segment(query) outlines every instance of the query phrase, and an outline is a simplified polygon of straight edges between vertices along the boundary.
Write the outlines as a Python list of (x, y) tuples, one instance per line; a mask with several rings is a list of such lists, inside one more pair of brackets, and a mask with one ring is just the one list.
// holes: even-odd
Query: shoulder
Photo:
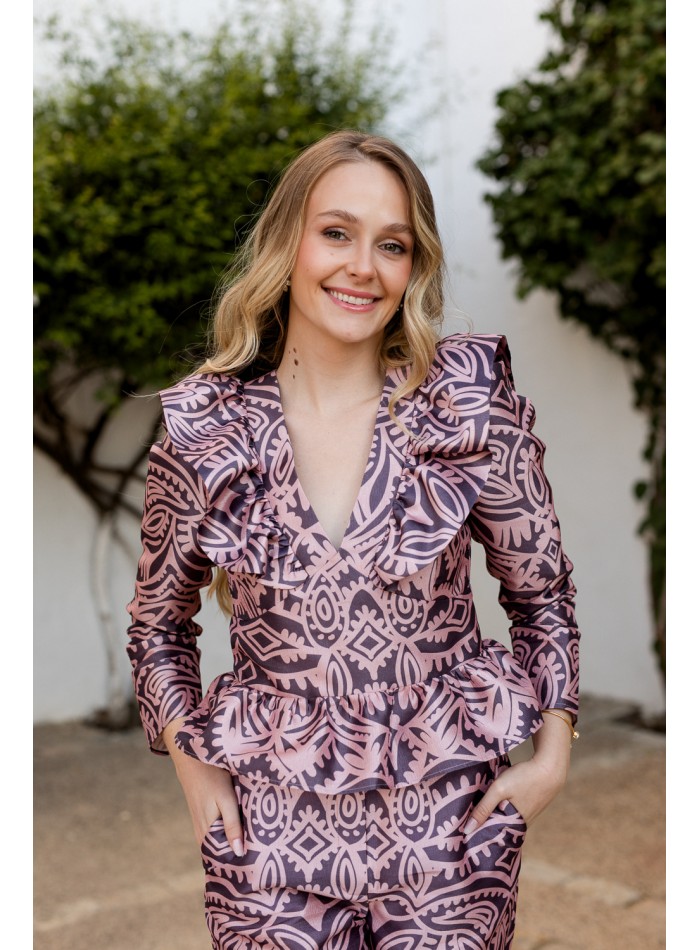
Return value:
[(426, 378), (413, 395), (415, 405), (413, 451), (421, 453), (429, 452), (435, 457), (465, 456), (485, 451), (493, 396), (501, 373), (495, 369), (507, 356), (507, 344), (504, 335), (454, 333), (438, 341), (434, 358)]
[(433, 360), (422, 388), (429, 393), (437, 390), (469, 387), (473, 389), (484, 390), (489, 393), (494, 390), (499, 381), (508, 385), (513, 383), (508, 342), (503, 334), (495, 333), (452, 333), (438, 341)]
[(429, 375), (429, 382), (458, 383), (492, 387), (494, 380), (504, 379), (512, 383), (510, 353), (506, 337), (502, 334), (454, 333), (442, 338), (437, 344), (435, 357)]
[(196, 449), (206, 443), (219, 439), (228, 431), (245, 426), (245, 407), (241, 380), (236, 376), (218, 373), (194, 373), (172, 386), (161, 390), (159, 394), (163, 410), (164, 425), (175, 447), (182, 450)]
[(420, 420), (416, 444), (422, 447), (431, 446), (433, 451), (450, 454), (482, 450), (494, 426), (513, 425), (531, 429), (535, 418), (534, 409), (529, 399), (516, 393), (511, 366), (510, 353), (506, 337), (502, 334), (479, 334), (455, 333), (441, 339), (437, 344), (435, 357), (425, 381), (415, 393), (416, 418)]
[(233, 407), (242, 401), (242, 382), (240, 378), (230, 374), (205, 372), (191, 374), (169, 387), (160, 390), (159, 394), (165, 413), (180, 412), (202, 414), (209, 408), (228, 406)]
[(195, 373), (159, 393), (163, 409), (163, 422), (171, 443), (182, 459), (195, 469), (203, 479), (208, 491), (212, 493), (256, 468), (258, 461), (254, 451), (247, 416), (242, 382), (239, 377), (220, 373)]
[(457, 333), (444, 338), (439, 342), (435, 361), (440, 368), (438, 379), (442, 379), (444, 385), (461, 383), (465, 388), (463, 401), (467, 400), (466, 387), (473, 392), (477, 389), (488, 402), (491, 427), (510, 426), (531, 430), (536, 420), (535, 409), (530, 399), (516, 391), (512, 370), (510, 350), (504, 334), (473, 334)]

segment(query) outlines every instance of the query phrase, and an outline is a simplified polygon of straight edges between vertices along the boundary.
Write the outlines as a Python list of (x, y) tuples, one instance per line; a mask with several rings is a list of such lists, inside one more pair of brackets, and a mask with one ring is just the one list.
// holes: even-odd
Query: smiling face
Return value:
[(291, 278), (289, 309), (290, 330), (300, 334), (319, 333), (343, 343), (358, 343), (381, 338), (384, 328), (397, 310), (411, 274), (414, 238), (410, 223), (408, 198), (404, 187), (397, 175), (379, 162), (364, 160), (337, 165), (320, 178), (309, 195), (303, 232)]

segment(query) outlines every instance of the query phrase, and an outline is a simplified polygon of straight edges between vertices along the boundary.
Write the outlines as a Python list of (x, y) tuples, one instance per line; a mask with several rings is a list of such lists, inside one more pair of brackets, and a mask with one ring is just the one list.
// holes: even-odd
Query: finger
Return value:
[(214, 802), (214, 807), (210, 813), (206, 813), (200, 817), (196, 817), (194, 810), (190, 810), (195, 837), (200, 847), (203, 846), (204, 840), (216, 820), (220, 815), (218, 808)]
[(465, 828), (467, 834), (472, 832), (486, 821), (496, 807), (507, 798), (502, 789), (494, 783), (487, 791), (481, 800), (474, 807)]
[(223, 801), (219, 802), (219, 805), (224, 826), (226, 837), (235, 855), (239, 856), (243, 856), (244, 852), (244, 846), (242, 826), (238, 806), (235, 797), (232, 792), (231, 797)]

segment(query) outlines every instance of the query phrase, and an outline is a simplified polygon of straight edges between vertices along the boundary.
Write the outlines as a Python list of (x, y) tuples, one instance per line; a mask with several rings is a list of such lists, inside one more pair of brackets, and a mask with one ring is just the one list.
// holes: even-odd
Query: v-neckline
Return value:
[(279, 433), (289, 455), (291, 477), (300, 499), (304, 502), (315, 526), (315, 533), (321, 537), (330, 554), (334, 557), (342, 557), (344, 551), (347, 551), (348, 540), (359, 525), (358, 516), (364, 489), (371, 478), (378, 453), (377, 441), (380, 436), (387, 412), (388, 400), (392, 382), (392, 371), (390, 367), (386, 372), (382, 391), (378, 402), (369, 449), (360, 484), (339, 546), (333, 543), (312, 505), (299, 476), (294, 450), (287, 426), (278, 374), (276, 368), (270, 371), (277, 406), (279, 422)]

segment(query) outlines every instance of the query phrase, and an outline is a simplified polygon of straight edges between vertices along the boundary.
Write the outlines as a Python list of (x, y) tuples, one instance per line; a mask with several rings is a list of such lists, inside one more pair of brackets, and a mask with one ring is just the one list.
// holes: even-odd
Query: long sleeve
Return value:
[(174, 719), (190, 713), (201, 701), (202, 693), (197, 640), (202, 628), (192, 619), (201, 607), (200, 589), (210, 583), (212, 575), (211, 563), (198, 545), (197, 533), (206, 505), (206, 490), (196, 472), (181, 458), (167, 433), (164, 439), (152, 447), (149, 458), (141, 534), (142, 554), (139, 561), (135, 594), (127, 609), (133, 621), (128, 629), (129, 643), (127, 647), (141, 719), (153, 752), (168, 754), (161, 737), (164, 727)]
[(575, 588), (571, 578), (572, 564), (562, 549), (559, 523), (553, 506), (551, 489), (543, 468), (544, 445), (533, 433), (535, 412), (530, 400), (515, 393), (507, 344), (503, 337), (495, 356), (488, 441), (493, 461), (488, 479), (469, 517), (472, 536), (485, 547), (487, 570), (500, 581), (499, 601), (511, 622), (510, 632), (514, 655), (530, 678), (542, 708), (558, 708), (569, 711), (576, 720), (578, 711), (578, 650), (579, 634), (574, 611)]

